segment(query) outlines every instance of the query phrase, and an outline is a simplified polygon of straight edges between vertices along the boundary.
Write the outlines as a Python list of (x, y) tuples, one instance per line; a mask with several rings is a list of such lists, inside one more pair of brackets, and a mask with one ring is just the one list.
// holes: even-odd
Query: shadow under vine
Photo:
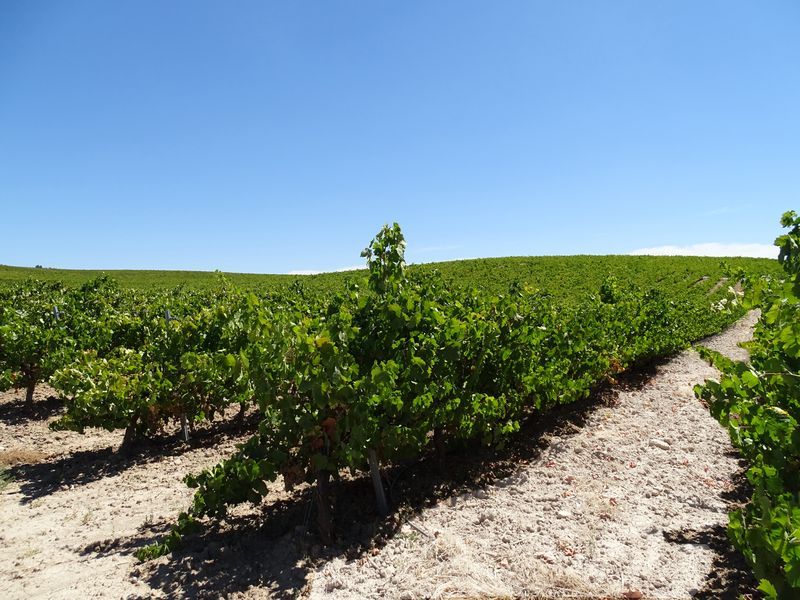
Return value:
[[(376, 511), (373, 489), (369, 476), (339, 478), (332, 486), (331, 493), (337, 539), (334, 544), (323, 548), (315, 532), (314, 489), (305, 485), (289, 498), (272, 501), (267, 497), (256, 512), (206, 523), (201, 533), (184, 538), (182, 547), (169, 556), (135, 567), (131, 574), (171, 597), (196, 598), (215, 598), (244, 591), (252, 587), (264, 588), (277, 598), (296, 597), (307, 584), (308, 578), (323, 562), (338, 557), (357, 561), (370, 552), (378, 552), (400, 529), (404, 522), (423, 509), (453, 495), (473, 491), (511, 474), (538, 457), (552, 435), (566, 436), (578, 432), (596, 409), (614, 404), (618, 390), (643, 387), (655, 373), (657, 363), (652, 363), (620, 377), (616, 385), (602, 384), (585, 400), (559, 406), (526, 420), (521, 429), (502, 450), (471, 444), (452, 447), (446, 457), (446, 468), (442, 468), (439, 457), (432, 451), (414, 462), (390, 465), (382, 471), (392, 506), (390, 515), (381, 519)], [(168, 530), (167, 522), (141, 528), (134, 536), (107, 541), (100, 547), (87, 547), (86, 552), (114, 552), (129, 553), (158, 539)], [(322, 582), (323, 587), (337, 582)]]
[(23, 425), (31, 421), (43, 421), (62, 412), (64, 405), (64, 401), (54, 396), (49, 396), (45, 399), (40, 399), (34, 400), (31, 404), (25, 401), (23, 395), (19, 397), (7, 402), (0, 403), (0, 421), (12, 426)]
[(212, 447), (229, 438), (238, 437), (257, 429), (258, 413), (251, 413), (242, 421), (228, 420), (197, 429), (188, 443), (176, 435), (162, 435), (142, 440), (124, 452), (112, 447), (76, 451), (66, 455), (59, 455), (34, 464), (21, 464), (8, 470), (15, 480), (20, 481), (20, 491), (26, 503), (50, 494), (66, 486), (81, 486), (111, 476), (117, 475), (133, 467), (160, 461), (170, 457), (177, 457), (189, 451), (199, 448)]

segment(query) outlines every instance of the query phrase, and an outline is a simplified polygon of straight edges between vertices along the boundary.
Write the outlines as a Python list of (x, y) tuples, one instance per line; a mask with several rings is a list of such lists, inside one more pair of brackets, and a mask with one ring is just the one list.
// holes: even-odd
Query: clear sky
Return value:
[(631, 252), (645, 248), (715, 244), (772, 244), (781, 212), (800, 205), (800, 1), (579, 1), (357, 0), (203, 2), (199, 1), (5, 1), (0, 5), (0, 264), (77, 268), (212, 269), (271, 273), (345, 268), (361, 264), (359, 254), (384, 222), (399, 221), (408, 239), (407, 259), (417, 262), (488, 256)]

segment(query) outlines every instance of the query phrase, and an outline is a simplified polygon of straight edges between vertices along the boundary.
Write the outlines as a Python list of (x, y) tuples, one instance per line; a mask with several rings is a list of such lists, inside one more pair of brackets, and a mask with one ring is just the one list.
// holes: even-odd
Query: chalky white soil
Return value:
[(189, 447), (176, 442), (149, 454), (124, 458), (117, 454), (123, 432), (89, 431), (84, 435), (72, 432), (51, 432), (47, 426), (59, 413), (57, 401), (46, 397), (52, 391), (42, 385), (35, 398), (37, 407), (46, 414), (30, 417), (25, 410), (14, 410), (21, 407), (25, 392), (0, 393), (0, 464), (22, 467), (21, 475), (11, 468), (15, 478), (0, 491), (0, 598), (112, 598), (161, 596), (161, 590), (153, 589), (131, 572), (138, 565), (131, 552), (143, 543), (137, 539), (157, 525), (166, 523), (189, 505), (192, 491), (182, 481), (183, 475), (214, 464), (233, 451), (237, 436), (219, 436), (212, 446)]
[[(338, 557), (319, 568), (311, 582), (312, 599), (480, 597), (484, 596), (611, 597), (690, 598), (702, 587), (715, 555), (707, 545), (670, 543), (663, 532), (702, 531), (727, 522), (726, 504), (720, 494), (731, 487), (738, 465), (727, 434), (693, 395), (693, 385), (719, 374), (690, 350), (663, 364), (643, 388), (620, 393), (615, 407), (597, 409), (584, 428), (554, 439), (540, 457), (513, 475), (475, 493), (453, 497), (421, 512), (379, 551), (350, 561)], [(748, 356), (737, 344), (749, 338), (756, 318), (754, 313), (727, 331), (703, 343), (737, 360)]]
[[(203, 536), (193, 538), (182, 552), (140, 566), (131, 552), (151, 540), (190, 502), (192, 491), (181, 482), (183, 475), (216, 463), (247, 435), (232, 429), (186, 445), (173, 441), (130, 458), (116, 455), (122, 432), (52, 433), (46, 426), (58, 413), (58, 403), (40, 390), (34, 414), (22, 407), (22, 392), (0, 394), (0, 463), (12, 464), (13, 481), (0, 485), (0, 598), (97, 598), (204, 597), (267, 598), (309, 595), (313, 598), (386, 598), (566, 595), (597, 597), (640, 591), (647, 598), (686, 598), (703, 585), (714, 553), (702, 545), (669, 543), (662, 533), (686, 529), (699, 530), (726, 522), (726, 505), (722, 497), (738, 467), (725, 433), (695, 398), (691, 386), (717, 374), (692, 352), (685, 352), (662, 365), (642, 389), (620, 392), (616, 406), (596, 409), (586, 426), (554, 439), (543, 453), (510, 477), (486, 489), (445, 500), (412, 519), (380, 549), (323, 560), (321, 550), (289, 509), (286, 528), (275, 527), (282, 506), (307, 507), (310, 497), (276, 491), (263, 506), (238, 508), (232, 521)], [(736, 344), (749, 336), (754, 316), (705, 343), (729, 355), (747, 356)]]

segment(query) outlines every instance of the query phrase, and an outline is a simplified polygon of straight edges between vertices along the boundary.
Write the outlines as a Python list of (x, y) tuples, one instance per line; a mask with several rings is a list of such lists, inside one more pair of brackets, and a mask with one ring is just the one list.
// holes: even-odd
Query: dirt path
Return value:
[(85, 435), (69, 432), (51, 432), (46, 425), (59, 413), (59, 402), (47, 397), (48, 389), (37, 391), (35, 411), (24, 406), (21, 393), (6, 393), (0, 399), (0, 463), (15, 465), (11, 470), (13, 478), (0, 493), (0, 595), (4, 598), (65, 598), (151, 596), (155, 591), (131, 573), (136, 564), (130, 548), (119, 547), (126, 539), (138, 537), (173, 518), (188, 505), (192, 492), (180, 481), (185, 473), (213, 464), (233, 450), (237, 436), (217, 435), (211, 447), (200, 440), (192, 447), (174, 440), (148, 448), (130, 457), (120, 457), (116, 451), (122, 440), (122, 433), (93, 430)]
[[(277, 486), (263, 506), (238, 508), (225, 523), (190, 541), (182, 551), (142, 566), (131, 556), (134, 549), (154, 539), (190, 501), (191, 491), (181, 481), (184, 475), (220, 461), (248, 434), (230, 427), (206, 432), (188, 446), (173, 437), (125, 458), (115, 452), (121, 440), (120, 432), (54, 433), (46, 428), (60, 407), (41, 389), (34, 412), (24, 408), (21, 393), (0, 394), (0, 463), (12, 464), (12, 482), (0, 485), (0, 598), (86, 598), (215, 597), (250, 598), (295, 597), (382, 598), (558, 594), (581, 592), (596, 596), (640, 589), (647, 598), (684, 598), (702, 587), (717, 555), (708, 545), (726, 520), (726, 499), (737, 466), (726, 435), (693, 396), (691, 386), (716, 373), (688, 351), (662, 365), (642, 389), (621, 392), (616, 406), (594, 410), (586, 426), (552, 440), (546, 451), (516, 473), (487, 488), (447, 499), (422, 512), (378, 549), (353, 551), (345, 547), (325, 553), (306, 530), (310, 494), (302, 489), (290, 496)], [(729, 355), (744, 353), (735, 345), (749, 335), (753, 317), (707, 343)]]
[[(591, 415), (585, 427), (553, 440), (537, 460), (493, 486), (441, 502), (412, 519), (381, 549), (351, 562), (339, 557), (321, 567), (313, 578), (311, 598), (431, 598), (487, 596), (600, 597), (635, 597), (639, 591), (647, 598), (690, 598), (702, 590), (719, 554), (708, 545), (725, 537), (721, 529), (727, 522), (726, 492), (730, 492), (739, 466), (726, 433), (693, 395), (692, 386), (717, 373), (690, 350), (660, 366), (656, 375), (641, 389), (621, 392), (614, 408), (602, 408)], [(732, 357), (746, 358), (746, 352), (736, 345), (751, 336), (754, 314), (704, 343)]]

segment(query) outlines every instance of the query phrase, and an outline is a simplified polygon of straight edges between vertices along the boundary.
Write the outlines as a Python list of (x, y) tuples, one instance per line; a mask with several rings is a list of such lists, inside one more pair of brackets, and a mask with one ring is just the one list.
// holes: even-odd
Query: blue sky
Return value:
[(686, 251), (712, 243), (731, 253), (742, 244), (772, 244), (782, 212), (800, 205), (800, 3), (733, 1), (413, 1), (219, 2), (183, 1), (75, 2), (3, 2), (0, 11), (0, 264), (79, 268), (171, 268), (260, 272), (342, 269), (360, 264), (359, 253), (384, 222), (399, 221), (408, 239), (407, 259), (417, 262), (488, 256), (630, 252), (673, 245)]

